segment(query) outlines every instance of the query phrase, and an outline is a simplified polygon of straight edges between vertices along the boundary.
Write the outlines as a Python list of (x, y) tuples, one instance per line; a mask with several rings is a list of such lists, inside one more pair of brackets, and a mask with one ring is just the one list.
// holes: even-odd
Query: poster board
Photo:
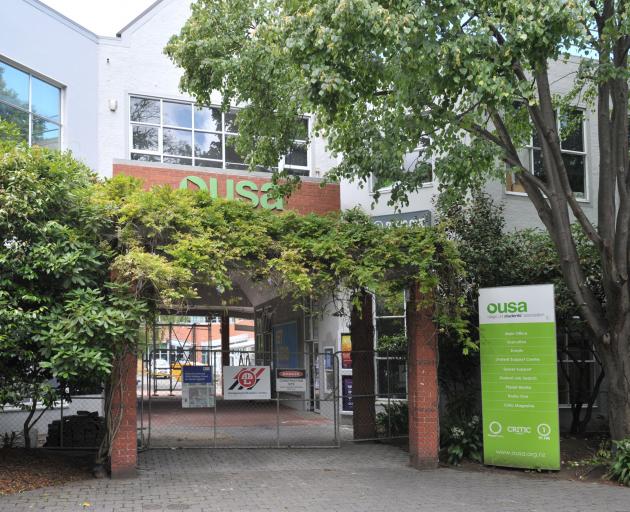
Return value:
[(559, 422), (557, 370), (557, 355), (554, 292), (553, 285), (531, 285), (480, 289), (479, 301), (480, 339), (484, 456), (484, 464), (511, 467), (560, 470)]
[(182, 375), (182, 408), (211, 408), (215, 407), (215, 400), (211, 366), (200, 366), (184, 365), (181, 367)]
[(341, 334), (341, 369), (352, 369), (352, 353), (351, 355), (352, 347), (351, 334)]
[(298, 336), (297, 321), (273, 326), (273, 333), (274, 351), (276, 354), (276, 366), (279, 368), (295, 368), (299, 366), (298, 347)]
[(342, 378), (342, 411), (347, 412), (353, 412), (352, 387), (352, 375), (343, 375)]
[(271, 380), (270, 376), (271, 372), (269, 366), (223, 366), (223, 396), (225, 400), (267, 400), (271, 398)]

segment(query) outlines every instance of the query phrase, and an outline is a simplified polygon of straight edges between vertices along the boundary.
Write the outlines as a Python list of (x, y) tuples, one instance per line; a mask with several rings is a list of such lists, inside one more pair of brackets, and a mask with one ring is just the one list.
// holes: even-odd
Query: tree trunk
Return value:
[(606, 353), (606, 373), (608, 381), (608, 413), (610, 432), (612, 440), (619, 440), (630, 438), (630, 352), (626, 338), (622, 343), (613, 341), (613, 346), (616, 345), (617, 350), (611, 349)]
[(353, 385), (352, 395), (353, 409), (353, 430), (355, 439), (367, 439), (376, 437), (375, 386), (374, 337), (372, 296), (364, 290), (359, 297), (361, 309), (353, 306), (351, 316), (352, 367), (353, 373), (352, 377)]

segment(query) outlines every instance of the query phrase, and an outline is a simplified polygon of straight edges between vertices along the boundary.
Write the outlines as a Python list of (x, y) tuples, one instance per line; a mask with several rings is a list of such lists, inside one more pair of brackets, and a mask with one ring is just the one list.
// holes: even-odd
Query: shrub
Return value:
[(408, 435), (408, 406), (407, 402), (399, 401), (397, 402), (393, 402), (389, 405), (384, 406), (384, 411), (377, 413), (376, 420), (377, 431), (379, 435), (395, 437)]
[(615, 448), (612, 462), (606, 476), (608, 479), (616, 481), (626, 486), (630, 486), (630, 438), (619, 441), (614, 441)]
[(467, 421), (455, 421), (451, 423), (444, 430), (441, 437), (442, 441), (442, 449), (446, 456), (448, 464), (455, 465), (459, 465), (463, 459), (467, 459), (476, 462), (481, 462), (482, 446), (482, 431), (479, 416), (473, 415), (471, 419)]

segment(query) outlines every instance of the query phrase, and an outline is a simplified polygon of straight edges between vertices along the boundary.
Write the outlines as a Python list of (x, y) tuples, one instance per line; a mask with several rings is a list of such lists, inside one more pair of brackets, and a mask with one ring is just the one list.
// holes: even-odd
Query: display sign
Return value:
[[(240, 199), (249, 201), (255, 207), (260, 205), (263, 209), (274, 210), (284, 210), (284, 205), (283, 198), (272, 198), (269, 193), (273, 188), (273, 183), (270, 181), (259, 186), (254, 182), (250, 180), (239, 180), (235, 182), (233, 179), (225, 179), (225, 199), (230, 200), (234, 200), (236, 195)], [(190, 184), (198, 189), (209, 193), (214, 200), (219, 197), (218, 190), (218, 179), (214, 177), (210, 177), (206, 180), (198, 176), (187, 176), (180, 181), (180, 189), (188, 189)]]
[(267, 400), (271, 398), (271, 391), (270, 366), (223, 366), (223, 397), (227, 400)]
[(341, 365), (342, 369), (352, 369), (352, 342), (350, 334), (341, 334)]
[(352, 387), (352, 376), (348, 375), (342, 377), (342, 410), (346, 412), (353, 412)]
[(215, 400), (212, 382), (212, 367), (208, 366), (198, 366), (184, 365), (181, 367), (182, 375), (182, 408), (211, 408), (215, 406)]
[(553, 284), (480, 289), (479, 301), (480, 339), (484, 454), (484, 463), (492, 465), (538, 469), (560, 470), (559, 421), (557, 371), (556, 332)]
[(387, 227), (400, 225), (407, 226), (431, 226), (431, 210), (420, 210), (420, 211), (408, 212), (384, 215), (376, 216), (372, 216), (371, 219), (373, 223), (380, 227)]
[(291, 392), (306, 393), (306, 373), (305, 369), (277, 369), (276, 374), (276, 391)]
[(299, 366), (298, 347), (298, 330), (296, 322), (282, 324), (273, 326), (273, 334), (275, 358), (275, 363), (277, 367), (286, 368), (291, 368)]

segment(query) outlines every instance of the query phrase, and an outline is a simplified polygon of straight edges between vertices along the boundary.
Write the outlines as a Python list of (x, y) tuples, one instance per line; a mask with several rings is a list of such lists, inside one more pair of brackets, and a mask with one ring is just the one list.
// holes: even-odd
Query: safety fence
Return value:
[(406, 354), (370, 351), (330, 352), (321, 353), (307, 350), (301, 352), (240, 350), (223, 351), (195, 345), (185, 349), (149, 346), (138, 364), (138, 378), (137, 382), (139, 443), (142, 448), (198, 448), (338, 447), (342, 441), (377, 439), (403, 439), (407, 436), (406, 389)]
[[(34, 423), (31, 419), (32, 426), (29, 432), (31, 448), (43, 447), (51, 449), (78, 450), (94, 450), (98, 448), (105, 433), (104, 404), (104, 396), (100, 394), (68, 396), (55, 402), (52, 406), (46, 407), (38, 404), (33, 415)], [(4, 406), (0, 411), (0, 446), (9, 447), (14, 447), (24, 446), (24, 424), (30, 413), (30, 403), (25, 402), (22, 407)]]

